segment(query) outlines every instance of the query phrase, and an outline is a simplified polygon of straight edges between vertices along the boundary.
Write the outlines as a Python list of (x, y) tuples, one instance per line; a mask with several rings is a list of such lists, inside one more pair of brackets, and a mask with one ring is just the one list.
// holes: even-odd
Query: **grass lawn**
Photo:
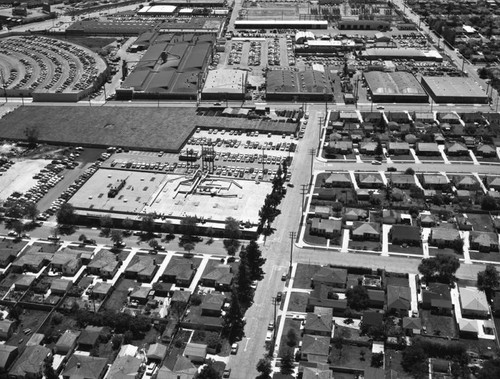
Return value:
[(16, 346), (20, 349), (24, 348), (25, 345), (28, 341), (31, 335), (25, 335), (23, 330), (30, 328), (32, 332), (32, 334), (37, 332), (39, 328), (42, 324), (47, 316), (48, 316), (49, 312), (40, 310), (28, 309), (24, 309), (20, 317), (20, 321), (11, 337), (7, 340), (6, 344)]
[(310, 232), (310, 224), (306, 224), (306, 228), (303, 240), (308, 244), (313, 245), (326, 246), (328, 241), (327, 238), (319, 236), (311, 235)]
[(293, 288), (311, 289), (311, 279), (314, 275), (322, 267), (318, 265), (312, 265), (299, 263), (296, 270), (293, 284)]
[(353, 346), (345, 344), (343, 344), (342, 349), (338, 349), (333, 345), (330, 356), (331, 366), (343, 367), (348, 368), (354, 369), (363, 370), (371, 366), (371, 352), (370, 348), (366, 347)]
[(455, 338), (458, 336), (454, 321), (452, 317), (444, 316), (432, 315), (430, 311), (422, 310), (421, 312), (422, 324), (427, 327), (427, 335), (432, 336), (436, 335), (442, 337), (448, 337)]
[(467, 220), (472, 224), (474, 231), (495, 232), (492, 221), (490, 216), (486, 214), (482, 214), (468, 213), (467, 216)]
[(110, 309), (120, 311), (125, 304), (126, 303), (130, 287), (135, 289), (139, 287), (139, 284), (133, 280), (129, 279), (122, 278), (122, 279), (118, 281), (115, 290), (111, 294), (107, 301), (104, 304), (104, 309)]
[(460, 342), (465, 345), (467, 350), (470, 350), (478, 353), (478, 354), (492, 357), (496, 357), (497, 346), (496, 345), (495, 340), (479, 339), (475, 340), (471, 339), (459, 339)]
[(423, 255), (423, 250), (421, 246), (409, 246), (403, 247), (402, 245), (398, 245), (389, 243), (388, 246), (389, 253), (397, 253), (408, 254)]
[(377, 251), (381, 251), (381, 244), (380, 242), (368, 241), (358, 241), (350, 240), (349, 242), (348, 249), (353, 250), (358, 250), (362, 251), (364, 250)]
[(420, 161), (430, 162), (428, 161), (433, 161), (437, 162), (442, 163), (444, 162), (441, 155), (433, 156), (427, 156), (417, 155), (417, 156)]
[(498, 157), (483, 157), (476, 155), (476, 159), (480, 162), (499, 162), (499, 161)]
[(409, 154), (405, 155), (396, 155), (390, 156), (390, 159), (393, 161), (414, 161), (414, 159), (413, 155)]
[(472, 157), (471, 159), (470, 155), (458, 156), (453, 156), (447, 155), (449, 161), (452, 162), (469, 161), (469, 162), (472, 161)]
[(341, 337), (348, 341), (357, 342), (363, 342), (368, 343), (370, 339), (368, 336), (360, 336), (360, 330), (358, 329), (353, 328), (341, 325), (335, 325), (334, 336), (335, 337)]
[(300, 327), (301, 325), (301, 320), (295, 320), (288, 318), (285, 321), (282, 337), (279, 346), (279, 356), (283, 356), (286, 352), (286, 351), (295, 348), (287, 346), (287, 335), (290, 330), (294, 330), (297, 336), (297, 347), (301, 338), (302, 340)]
[(500, 262), (500, 253), (498, 252), (483, 253), (478, 251), (469, 251), (470, 257), (473, 260), (478, 260), (489, 261)]
[(454, 249), (446, 248), (440, 248), (432, 246), (429, 246), (429, 252), (430, 256), (435, 256), (439, 253), (442, 254), (446, 254), (455, 256), (458, 258), (462, 258), (463, 256), (462, 254), (458, 254)]
[(402, 351), (397, 350), (387, 349), (385, 352), (385, 360), (386, 370), (390, 370), (390, 369), (394, 370), (398, 372), (398, 379), (412, 379), (413, 376), (406, 374), (404, 370), (401, 365), (402, 357)]
[(305, 293), (296, 293), (292, 292), (289, 303), (287, 311), (296, 312), (306, 312), (307, 302), (308, 302), (309, 294)]

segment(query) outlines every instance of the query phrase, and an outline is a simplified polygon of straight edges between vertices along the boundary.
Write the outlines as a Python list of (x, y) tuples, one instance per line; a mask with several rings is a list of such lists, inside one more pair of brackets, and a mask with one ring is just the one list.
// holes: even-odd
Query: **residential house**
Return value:
[(475, 320), (460, 318), (458, 321), (459, 334), (461, 338), (473, 339), (477, 339), (478, 338), (479, 328), (477, 320)]
[(139, 376), (139, 371), (143, 362), (142, 360), (133, 356), (125, 355), (127, 356), (122, 356), (115, 359), (108, 372), (107, 379), (135, 379)]
[(413, 115), (413, 119), (422, 123), (424, 123), (431, 124), (435, 122), (435, 116), (433, 112), (414, 112)]
[(138, 287), (130, 292), (130, 300), (139, 304), (143, 305), (147, 304), (152, 288), (148, 287)]
[(66, 330), (61, 336), (56, 343), (54, 350), (56, 354), (63, 355), (67, 355), (73, 352), (76, 347), (78, 339), (80, 335), (79, 331)]
[(399, 245), (406, 244), (412, 246), (421, 246), (422, 241), (421, 232), (420, 228), (415, 226), (403, 225), (393, 225), (389, 233), (389, 239), (391, 243)]
[(361, 154), (370, 155), (375, 155), (376, 149), (377, 151), (378, 142), (373, 141), (369, 141), (367, 142), (361, 142), (359, 146), (359, 151)]
[(81, 252), (68, 248), (64, 248), (61, 250), (56, 252), (52, 258), (51, 263), (51, 268), (53, 271), (60, 272), (64, 275), (69, 276), (74, 276), (82, 266)]
[(451, 295), (449, 286), (445, 284), (439, 283), (428, 283), (427, 286), (422, 288), (422, 298), (421, 307), (424, 309), (431, 310), (431, 312), (435, 314), (450, 315), (453, 309), (453, 305), (451, 299)]
[(402, 124), (407, 124), (411, 122), (412, 121), (409, 114), (406, 112), (390, 111), (388, 116), (388, 120), (394, 122)]
[(450, 228), (442, 227), (434, 227), (431, 231), (429, 238), (429, 243), (434, 246), (443, 247), (450, 247), (450, 244), (460, 240), (461, 238), (458, 230)]
[(187, 290), (174, 290), (171, 299), (171, 306), (177, 303), (176, 307), (177, 306), (183, 307), (187, 306), (191, 296), (191, 291)]
[(332, 217), (332, 208), (329, 206), (319, 205), (318, 205), (310, 207), (312, 208), (311, 213), (313, 213), (315, 217), (318, 217), (324, 219), (328, 219), (331, 215)]
[(473, 224), (471, 223), (467, 217), (457, 215), (455, 218), (457, 225), (459, 230), (470, 231), (473, 229)]
[(488, 317), (490, 312), (486, 296), (484, 292), (472, 287), (459, 287), (460, 298), (460, 302), (462, 311), (462, 316), (468, 318), (466, 317), (474, 318), (479, 317), (484, 318)]
[(475, 197), (476, 193), (475, 191), (463, 190), (457, 190), (456, 193), (456, 198), (461, 202), (466, 202), (468, 203), (473, 202), (473, 201)]
[(480, 157), (487, 158), (497, 157), (497, 152), (495, 147), (491, 145), (483, 144), (476, 148), (475, 155)]
[(22, 274), (16, 281), (14, 285), (15, 290), (18, 291), (25, 291), (29, 289), (29, 288), (33, 283), (36, 279), (36, 276)]
[(44, 266), (49, 264), (53, 256), (53, 253), (45, 253), (41, 247), (37, 246), (31, 246), (28, 251), (25, 252), (20, 256), (13, 262), (11, 267), (14, 272), (25, 272), (25, 271), (38, 273)]
[[(312, 196), (313, 200), (325, 200), (333, 202), (335, 202), (337, 198), (337, 194), (336, 191), (331, 188), (319, 187), (315, 187)], [(349, 191), (351, 190), (345, 190), (347, 191), (345, 192)]]
[(158, 269), (158, 266), (155, 258), (148, 255), (140, 255), (136, 254), (132, 260), (129, 265), (125, 270), (125, 277), (129, 278), (133, 278), (138, 280), (142, 282), (151, 282)]
[(226, 291), (230, 290), (234, 275), (231, 265), (221, 264), (217, 264), (204, 272), (200, 279), (201, 285), (214, 288), (220, 291)]
[(99, 276), (104, 279), (110, 279), (114, 277), (122, 263), (118, 258), (118, 256), (114, 254), (107, 250), (100, 250), (87, 266), (87, 270), (89, 274), (95, 275)]
[(447, 178), (442, 175), (436, 174), (423, 174), (422, 185), (423, 187), (427, 189), (442, 190), (449, 186), (449, 182), (448, 182)]
[(434, 142), (417, 142), (416, 145), (416, 151), (418, 155), (427, 156), (439, 156), (442, 154), (441, 153), (438, 147), (438, 144)]
[(198, 371), (196, 366), (186, 357), (182, 355), (173, 356), (168, 358), (164, 364), (159, 370), (157, 375), (157, 379), (194, 379)]
[(485, 118), (483, 116), (481, 112), (469, 112), (467, 113), (462, 113), (461, 112), (460, 117), (464, 123), (469, 124), (481, 124), (485, 122)]
[(467, 147), (463, 144), (459, 142), (451, 142), (453, 143), (446, 144), (446, 153), (450, 156), (469, 156), (469, 151)]
[(412, 337), (412, 336), (421, 334), (422, 324), (421, 319), (417, 317), (404, 317), (402, 320), (402, 326), (404, 333), (408, 336)]
[(129, 344), (125, 344), (121, 346), (119, 351), (118, 353), (118, 357), (127, 356), (136, 356), (139, 349), (137, 346)]
[(488, 176), (488, 184), (489, 188), (493, 190), (500, 191), (500, 177), (498, 176)]
[(40, 369), (42, 363), (46, 358), (51, 356), (51, 351), (49, 348), (39, 345), (27, 346), (24, 351), (15, 362), (9, 371), (9, 378), (14, 379), (41, 379), (43, 376), (43, 370)]
[(498, 234), (493, 232), (489, 232), (471, 231), (469, 234), (469, 249), (476, 250), (480, 250), (478, 251), (485, 252), (498, 251), (499, 247)]
[(368, 240), (373, 241), (380, 241), (381, 234), (380, 230), (380, 226), (378, 223), (370, 222), (355, 222), (351, 231), (351, 237), (353, 240), (364, 241)]
[(384, 123), (385, 121), (381, 112), (367, 112), (362, 115), (363, 119), (364, 122), (368, 122), (373, 124), (375, 125), (379, 125), (380, 123)]
[(420, 223), (421, 227), (432, 227), (436, 226), (437, 222), (436, 217), (433, 215), (429, 213), (422, 213), (419, 215), (420, 219)]
[(50, 291), (51, 289), (51, 294), (58, 295), (64, 295), (72, 287), (73, 283), (72, 281), (63, 279), (54, 279), (51, 284)]
[(438, 119), (440, 122), (440, 123), (459, 124), (460, 122), (460, 118), (457, 114), (453, 113), (438, 113)]
[(315, 235), (322, 236), (328, 239), (336, 238), (341, 236), (342, 232), (342, 221), (340, 220), (329, 219), (325, 219), (314, 217), (311, 222), (310, 234)]
[(408, 142), (389, 142), (388, 147), (388, 153), (392, 155), (409, 155), (410, 153), (410, 147)]
[(5, 268), (16, 259), (17, 255), (19, 252), (19, 248), (14, 245), (10, 245), (3, 242), (0, 246), (0, 268)]
[(331, 309), (327, 308), (322, 308), (328, 311), (321, 314), (309, 313), (306, 314), (305, 324), (304, 328), (303, 333), (313, 335), (323, 336), (330, 337), (332, 333), (333, 321), (333, 313)]
[(0, 340), (6, 341), (7, 340), (11, 337), (15, 329), (15, 325), (16, 325), (15, 321), (4, 319), (0, 321)]
[(464, 175), (455, 180), (455, 187), (460, 190), (476, 190), (480, 188), (480, 186), (475, 177), (468, 175)]
[(8, 345), (4, 344), (0, 344), (0, 375), (2, 375), (2, 377), (7, 377), (6, 373), (14, 361), (18, 354), (18, 348), (15, 346)]
[(201, 313), (203, 316), (216, 317), (220, 317), (222, 310), (226, 297), (222, 293), (212, 292), (204, 296), (200, 305), (201, 309)]
[(402, 222), (401, 216), (400, 212), (393, 209), (385, 209), (383, 210), (382, 211), (382, 220), (383, 224), (398, 224)]
[(102, 327), (91, 326), (87, 326), (81, 333), (78, 339), (78, 350), (89, 351), (93, 349), (98, 344), (101, 334), (105, 329)]
[(362, 188), (378, 188), (383, 187), (384, 183), (380, 175), (378, 174), (359, 174), (358, 183), (359, 187)]
[(344, 315), (347, 308), (347, 303), (346, 299), (337, 299), (336, 292), (338, 288), (322, 284), (314, 286), (313, 291), (309, 294), (307, 308), (309, 310), (319, 307), (332, 309), (333, 314), (340, 316)]
[(114, 286), (110, 283), (104, 282), (97, 282), (92, 290), (90, 294), (90, 297), (94, 299), (103, 300), (110, 294)]
[(336, 288), (345, 288), (347, 279), (347, 270), (339, 268), (334, 268), (327, 266), (323, 266), (313, 275), (312, 282), (312, 288), (322, 284)]
[(402, 189), (409, 189), (416, 185), (416, 183), (414, 175), (400, 174), (389, 174), (389, 181), (392, 185), (394, 187)]
[(26, 343), (26, 346), (41, 345), (42, 345), (42, 341), (44, 340), (45, 336), (43, 333), (33, 333), (31, 335)]
[[(333, 372), (329, 369), (328, 365), (326, 365), (318, 364), (317, 367), (309, 367), (303, 366), (302, 377), (302, 379), (334, 379)], [(272, 379), (278, 379), (275, 374)], [(280, 379), (285, 379), (286, 378), (282, 378)]]
[(177, 259), (171, 259), (162, 275), (163, 281), (173, 283), (180, 287), (189, 287), (194, 276), (196, 272), (196, 268), (193, 261), (188, 259), (177, 257), (172, 257)]
[(62, 374), (63, 379), (102, 379), (107, 371), (107, 365), (109, 359), (75, 354), (70, 357)]
[(369, 305), (371, 308), (375, 308), (382, 309), (385, 305), (385, 294), (383, 290), (373, 289), (367, 289), (368, 296), (369, 300)]
[(302, 342), (302, 346), (300, 351), (301, 359), (309, 362), (322, 363), (327, 363), (330, 350), (330, 337), (319, 336), (315, 336), (307, 334), (304, 334)]
[(343, 187), (348, 188), (352, 187), (352, 184), (351, 179), (349, 174), (345, 173), (331, 173), (325, 180), (323, 184), (324, 187)]
[(158, 363), (162, 362), (165, 358), (167, 353), (167, 346), (159, 343), (154, 343), (156, 344), (151, 344), (148, 349), (147, 352), (146, 357), (147, 355), (148, 362), (154, 362)]
[(328, 146), (329, 147), (329, 151), (327, 151), (331, 154), (338, 154), (345, 155), (352, 154), (353, 152), (353, 145), (352, 141), (336, 140), (338, 141), (331, 141)]
[(344, 217), (343, 217), (345, 221), (357, 221), (366, 220), (368, 217), (368, 211), (364, 209), (354, 208), (345, 208), (344, 215)]
[(185, 347), (183, 355), (187, 358), (193, 363), (197, 363), (201, 364), (204, 363), (207, 355), (207, 345), (203, 344), (193, 343), (187, 343), (186, 347)]
[(360, 121), (357, 112), (353, 111), (340, 111), (339, 118), (339, 120), (346, 122), (351, 122), (355, 123)]
[(399, 286), (387, 285), (387, 309), (398, 313), (403, 314), (407, 313), (411, 308), (411, 291), (409, 287), (403, 286)]
[(362, 317), (361, 321), (364, 326), (371, 327), (379, 327), (383, 325), (384, 319), (383, 313), (375, 311), (364, 311)]

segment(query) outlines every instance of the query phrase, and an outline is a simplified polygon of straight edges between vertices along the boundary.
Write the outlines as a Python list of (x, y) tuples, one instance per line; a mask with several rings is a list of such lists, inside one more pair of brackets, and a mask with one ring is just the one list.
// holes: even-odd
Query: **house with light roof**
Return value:
[(490, 312), (488, 302), (486, 296), (484, 292), (472, 287), (460, 287), (459, 289), (461, 310), (462, 310), (462, 316), (468, 318), (485, 318), (489, 317)]

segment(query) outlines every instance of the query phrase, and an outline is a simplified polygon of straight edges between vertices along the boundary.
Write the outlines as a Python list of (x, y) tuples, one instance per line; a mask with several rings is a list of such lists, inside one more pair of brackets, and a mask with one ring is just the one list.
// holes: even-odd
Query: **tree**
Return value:
[(26, 137), (28, 143), (28, 147), (31, 149), (35, 147), (36, 147), (37, 143), (38, 143), (39, 131), (37, 127), (33, 126), (34, 127), (29, 127), (25, 128), (24, 133)]
[(221, 375), (216, 369), (214, 365), (214, 361), (210, 359), (209, 359), (202, 369), (195, 377), (197, 379), (221, 379)]
[(185, 250), (189, 253), (195, 248), (195, 244), (192, 242), (186, 242), (182, 245), (184, 249)]
[(81, 233), (78, 239), (78, 241), (83, 243), (83, 242), (87, 240), (87, 236), (86, 235), (82, 233), (82, 235)]
[(360, 285), (355, 286), (355, 287), (348, 289), (346, 293), (347, 305), (354, 310), (359, 311), (368, 308), (369, 302), (369, 297), (366, 288)]
[(189, 216), (182, 219), (180, 224), (183, 230), (184, 236), (191, 237), (197, 233), (197, 222), (198, 222), (197, 218), (192, 216)]
[(492, 197), (488, 195), (485, 195), (482, 200), (481, 205), (481, 209), (483, 210), (492, 211), (497, 210), (497, 205), (496, 200)]
[(382, 144), (379, 139), (375, 148), (374, 153), (375, 156), (382, 156), (383, 154), (383, 149)]
[(225, 221), (225, 234), (226, 238), (223, 242), (224, 246), (227, 251), (229, 255), (234, 255), (240, 246), (241, 244), (239, 240), (241, 233), (239, 226), (239, 222), (235, 219), (231, 217), (227, 217)]
[(14, 220), (11, 224), (11, 228), (16, 232), (18, 236), (21, 236), (24, 231), (25, 228), (23, 223), (19, 220)]
[(414, 169), (410, 167), (406, 169), (405, 172), (406, 175), (414, 175), (415, 173)]
[(108, 230), (113, 227), (113, 221), (110, 215), (105, 215), (100, 218), (100, 225), (102, 229), (108, 229)]
[(479, 371), (476, 377), (478, 379), (496, 379), (500, 378), (500, 358), (494, 358), (496, 359), (491, 359), (486, 361), (483, 365), (483, 367)]
[(113, 350), (117, 350), (121, 345), (123, 341), (123, 336), (119, 334), (115, 334), (112, 338), (111, 341)]
[(280, 372), (285, 375), (290, 375), (294, 373), (294, 358), (292, 353), (289, 349), (282, 357), (281, 359), (281, 363)]
[(428, 374), (427, 361), (428, 356), (422, 346), (418, 344), (413, 345), (409, 346), (403, 351), (401, 364), (404, 370), (410, 373), (414, 376), (420, 378), (427, 374)]
[(155, 224), (154, 218), (154, 214), (150, 213), (143, 215), (141, 221), (141, 230), (149, 234), (151, 234), (154, 232)]
[(156, 239), (152, 239), (149, 241), (149, 245), (152, 249), (157, 250), (159, 246), (159, 244), (157, 240)]
[(266, 259), (262, 257), (262, 253), (258, 245), (255, 240), (251, 240), (249, 243), (241, 253), (245, 256), (241, 257), (246, 263), (249, 271), (250, 280), (260, 280), (264, 277), (264, 273), (262, 268), (266, 261)]
[(126, 230), (128, 230), (132, 228), (133, 226), (133, 222), (130, 218), (126, 218), (122, 220), (122, 227)]
[(238, 297), (239, 301), (245, 308), (249, 307), (252, 303), (253, 297), (253, 290), (251, 286), (251, 281), (248, 268), (245, 262), (241, 261), (238, 267), (238, 272), (236, 278), (236, 296)]
[(232, 296), (230, 306), (223, 319), (223, 332), (226, 338), (232, 343), (239, 341), (243, 338), (244, 334), (245, 321), (243, 319), (243, 313), (241, 309), (240, 303), (237, 296)]
[(383, 366), (384, 357), (384, 353), (373, 353), (371, 359), (371, 366), (374, 367), (378, 368)]
[(447, 284), (453, 284), (455, 277), (455, 273), (460, 266), (459, 260), (454, 256), (446, 254), (438, 253), (436, 257), (434, 257), (423, 259), (418, 268), (420, 273), (423, 275), (423, 280), (426, 282), (438, 281)]
[(287, 346), (292, 347), (293, 347), (297, 346), (298, 342), (298, 338), (297, 334), (293, 328), (290, 328), (288, 332), (287, 331), (286, 340), (287, 338), (286, 342)]
[(113, 229), (110, 233), (110, 238), (114, 245), (117, 246), (121, 245), (121, 244), (123, 241), (123, 234), (121, 230)]
[(35, 203), (31, 202), (29, 202), (25, 204), (24, 213), (25, 217), (31, 219), (32, 222), (35, 222), (40, 212), (39, 211)]
[(262, 358), (258, 361), (257, 366), (256, 365), (257, 371), (261, 374), (256, 378), (261, 379), (267, 379), (271, 378), (272, 368), (270, 360), (266, 358)]
[(58, 224), (74, 224), (76, 218), (75, 211), (74, 207), (69, 203), (63, 203), (58, 211), (56, 215), (56, 217)]
[(234, 255), (239, 248), (241, 244), (241, 242), (237, 239), (224, 239), (223, 242), (224, 247), (229, 255)]
[(15, 320), (15, 321), (19, 321), (20, 317), (23, 312), (23, 310), (20, 306), (16, 305), (9, 310), (9, 315), (8, 313), (9, 318)]
[(205, 340), (207, 344), (208, 347), (216, 350), (216, 353), (220, 352), (222, 344), (222, 341), (218, 333), (214, 332), (212, 332), (207, 336)]
[(44, 377), (47, 379), (58, 379), (58, 376), (53, 368), (53, 358), (52, 354), (50, 354), (45, 357), (44, 361), (43, 368)]
[(495, 266), (491, 264), (487, 264), (484, 271), (478, 272), (477, 277), (477, 286), (479, 290), (484, 291), (490, 300), (494, 289), (498, 287), (500, 283), (500, 277), (498, 272)]

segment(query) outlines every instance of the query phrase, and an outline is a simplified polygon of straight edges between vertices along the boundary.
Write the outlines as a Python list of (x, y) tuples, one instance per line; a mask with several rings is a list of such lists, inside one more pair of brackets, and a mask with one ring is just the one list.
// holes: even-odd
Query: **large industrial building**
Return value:
[(270, 19), (268, 20), (236, 20), (234, 24), (236, 29), (328, 29), (328, 21), (324, 20), (292, 20)]
[(374, 102), (409, 102), (413, 103), (426, 102), (428, 101), (428, 96), (413, 74), (406, 72), (392, 72), (370, 71), (363, 74), (368, 86)]
[(208, 61), (210, 58), (215, 37), (211, 34), (201, 35), (194, 35), (184, 35), (182, 39), (176, 38), (175, 35), (170, 35), (170, 40), (163, 35), (161, 42), (151, 42), (146, 52), (129, 75), (125, 72), (126, 77), (121, 86), (116, 92), (117, 98), (122, 99), (144, 98), (151, 99), (167, 99), (171, 98), (195, 100), (201, 90), (201, 86)]
[(444, 59), (439, 52), (435, 50), (422, 50), (415, 48), (369, 48), (362, 52), (360, 56), (361, 59), (370, 60), (377, 60), (381, 59), (385, 60), (402, 59), (421, 61), (433, 61), (440, 62)]
[(435, 76), (426, 76), (421, 78), (421, 82), (423, 87), (436, 103), (455, 103), (478, 104), (484, 104), (488, 102), (488, 97), (485, 91), (478, 86), (473, 79), (465, 77), (455, 77), (443, 76), (439, 77)]
[(328, 72), (313, 70), (298, 71), (298, 72), (287, 70), (272, 70), (267, 73), (266, 99), (271, 100), (320, 101), (331, 100), (333, 96), (333, 86)]
[(247, 71), (234, 69), (221, 69), (217, 70), (212, 70), (208, 72), (202, 92), (202, 100), (216, 100), (220, 101), (227, 100), (243, 100), (245, 96), (245, 92), (247, 79)]

